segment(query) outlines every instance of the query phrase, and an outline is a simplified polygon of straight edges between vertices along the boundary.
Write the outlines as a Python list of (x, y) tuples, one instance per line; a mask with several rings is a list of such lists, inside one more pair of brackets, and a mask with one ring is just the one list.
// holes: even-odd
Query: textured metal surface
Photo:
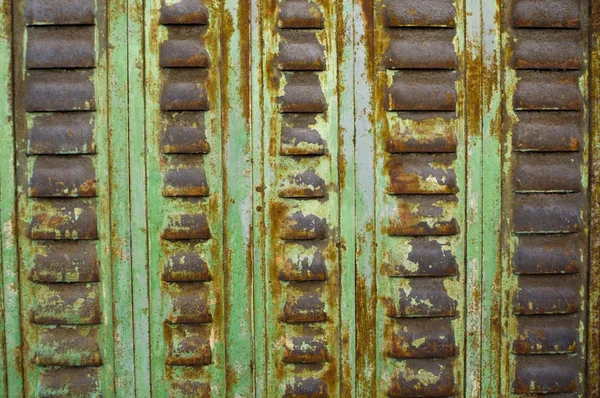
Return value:
[(588, 130), (588, 4), (584, 1), (547, 2), (527, 0), (513, 0), (503, 11), (506, 97), (502, 139), (505, 153), (503, 185), (504, 260), (505, 272), (501, 288), (507, 295), (504, 307), (504, 352), (503, 363), (507, 370), (502, 388), (503, 394), (584, 394), (586, 337), (584, 332), (588, 251)]
[(47, 0), (0, 0), (0, 397), (114, 397), (423, 397), (599, 396), (600, 304), (598, 224), (600, 4), (585, 0)]
[(373, 95), (376, 161), (375, 177), (377, 230), (377, 294), (380, 303), (377, 310), (377, 379), (386, 381), (375, 389), (377, 396), (409, 397), (414, 396), (459, 396), (464, 388), (464, 287), (465, 182), (464, 178), (465, 138), (464, 5), (450, 1), (407, 2), (391, 1), (374, 2), (374, 53), (372, 61), (375, 74)]
[(21, 317), (23, 333), (24, 396), (110, 396), (114, 385), (111, 301), (110, 241), (106, 228), (109, 222), (107, 180), (103, 176), (108, 163), (108, 143), (106, 133), (107, 96), (101, 85), (106, 83), (105, 63), (106, 5), (101, 2), (44, 2), (26, 0), (14, 2), (13, 34), (23, 46), (15, 51), (15, 126), (18, 186)]
[(264, 77), (265, 118), (264, 151), (264, 188), (265, 208), (266, 316), (267, 394), (274, 396), (299, 397), (309, 396), (322, 397), (340, 394), (340, 337), (340, 278), (338, 177), (339, 131), (336, 23), (339, 4), (308, 0), (273, 0), (263, 3)]

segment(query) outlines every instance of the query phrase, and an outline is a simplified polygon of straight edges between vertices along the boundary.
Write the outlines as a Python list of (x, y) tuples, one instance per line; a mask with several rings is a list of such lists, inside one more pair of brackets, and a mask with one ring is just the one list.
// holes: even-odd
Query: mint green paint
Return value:
[(482, 29), (481, 0), (467, 0), (465, 6), (466, 64), (465, 68), (467, 85), (466, 96), (467, 100), (465, 129), (467, 133), (466, 177), (467, 201), (466, 212), (466, 300), (466, 319), (465, 330), (466, 334), (465, 359), (465, 396), (474, 398), (481, 396), (481, 300), (482, 256), (482, 229), (483, 225), (482, 200), (484, 192), (483, 185), (483, 161), (482, 117), (481, 113), (482, 101), (481, 41)]
[(339, 94), (339, 127), (340, 142), (339, 146), (340, 156), (338, 164), (343, 173), (340, 173), (340, 214), (341, 252), (340, 256), (341, 276), (341, 369), (340, 376), (341, 396), (351, 398), (356, 396), (356, 285), (355, 196), (355, 165), (354, 146), (355, 140), (354, 113), (354, 41), (353, 4), (352, 0), (343, 0), (338, 9), (338, 56), (340, 60), (338, 67), (338, 86), (343, 88)]
[(123, 39), (128, 32), (127, 0), (109, 0), (107, 17), (108, 25), (107, 67), (108, 75), (108, 123), (110, 198), (110, 209), (107, 213), (101, 212), (106, 220), (110, 214), (111, 267), (113, 282), (113, 314), (114, 330), (113, 334), (115, 366), (115, 392), (117, 396), (128, 397), (135, 395), (134, 345), (133, 328), (133, 306), (120, 303), (133, 303), (132, 286), (131, 226), (130, 213), (133, 209), (130, 195), (129, 160), (130, 148), (128, 118), (128, 41)]
[(130, 150), (129, 154), (129, 166), (130, 200), (133, 205), (130, 212), (132, 277), (133, 289), (133, 314), (135, 365), (135, 390), (136, 396), (145, 397), (151, 396), (150, 353), (148, 269), (147, 207), (146, 186), (146, 135), (144, 123), (145, 117), (144, 94), (144, 9), (142, 0), (128, 0), (128, 22), (127, 26), (128, 48), (128, 113), (129, 121), (128, 125)]
[(0, 0), (0, 183), (0, 285), (1, 315), (0, 332), (0, 377), (0, 396), (20, 396), (23, 392), (23, 380), (21, 364), (21, 337), (17, 238), (15, 165), (14, 119), (12, 106), (13, 78), (11, 63), (12, 59), (12, 2), (8, 0)]
[(482, 60), (484, 81), (488, 83), (483, 85), (483, 176), (483, 203), (482, 212), (483, 216), (482, 287), (482, 315), (481, 328), (483, 332), (482, 338), (481, 389), (483, 395), (499, 395), (500, 370), (499, 343), (501, 338), (499, 334), (500, 322), (500, 295), (497, 289), (501, 273), (500, 261), (501, 231), (501, 141), (501, 80), (501, 43), (500, 28), (496, 22), (500, 14), (501, 1), (482, 1)]
[(248, 55), (244, 53), (245, 44), (250, 41), (250, 31), (247, 23), (249, 2), (237, 0), (226, 0), (222, 7), (221, 30), (221, 40), (222, 78), (227, 84), (222, 86), (222, 108), (223, 166), (225, 180), (223, 193), (224, 209), (224, 264), (225, 284), (226, 362), (227, 396), (240, 397), (250, 396), (253, 392), (252, 355), (252, 286), (253, 267), (251, 254), (253, 209), (252, 137), (250, 129), (250, 63)]

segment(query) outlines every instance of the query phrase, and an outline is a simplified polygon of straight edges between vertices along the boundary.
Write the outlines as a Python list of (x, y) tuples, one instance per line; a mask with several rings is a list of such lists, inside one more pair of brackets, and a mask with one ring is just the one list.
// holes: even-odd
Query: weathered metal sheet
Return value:
[[(451, 1), (406, 2), (390, 0), (364, 4), (363, 18), (373, 18), (365, 24), (374, 26), (366, 34), (373, 34), (373, 51), (368, 68), (373, 68), (372, 93), (373, 120), (372, 135), (375, 147), (375, 206), (376, 278), (377, 292), (375, 360), (369, 363), (376, 375), (369, 395), (402, 397), (417, 396), (455, 396), (464, 391), (465, 352), (463, 348), (465, 324), (464, 290), (465, 276), (465, 156), (465, 49), (464, 3)], [(365, 168), (373, 167), (367, 163), (358, 165)]]
[(225, 364), (225, 328), (223, 234), (223, 186), (221, 100), (221, 79), (219, 70), (222, 5), (211, 1), (157, 1), (146, 2), (146, 115), (147, 146), (149, 233), (150, 339), (152, 392), (158, 396), (226, 396)]
[(266, 394), (274, 396), (300, 397), (307, 396), (337, 396), (341, 393), (340, 300), (340, 264), (339, 157), (340, 135), (338, 55), (338, 19), (342, 4), (304, 0), (274, 0), (263, 3), (262, 33), (264, 59), (264, 184), (265, 212), (266, 353)]
[(598, 4), (584, 0), (223, 0), (0, 0), (0, 315), (0, 396), (213, 396), (354, 397), (598, 395), (599, 346), (597, 221), (598, 83)]
[(14, 96), (18, 200), (18, 234), (20, 269), (18, 290), (21, 297), (21, 326), (23, 333), (22, 358), (25, 396), (110, 396), (114, 395), (115, 371), (121, 370), (114, 362), (113, 324), (122, 320), (117, 314), (113, 319), (109, 194), (109, 186), (106, 173), (109, 162), (107, 127), (108, 97), (102, 87), (107, 85), (106, 62), (106, 4), (102, 2), (43, 2), (25, 0), (14, 2), (13, 40), (17, 43), (14, 50), (15, 92)]
[(500, 392), (503, 396), (528, 394), (572, 394), (585, 397), (585, 375), (586, 339), (585, 332), (588, 256), (588, 162), (589, 144), (588, 67), (589, 5), (587, 1), (546, 2), (529, 0), (513, 0), (504, 8), (502, 17), (505, 94), (502, 142), (504, 148), (502, 204), (503, 216), (503, 280), (496, 287), (506, 295), (503, 306), (503, 315), (502, 366), (503, 372)]

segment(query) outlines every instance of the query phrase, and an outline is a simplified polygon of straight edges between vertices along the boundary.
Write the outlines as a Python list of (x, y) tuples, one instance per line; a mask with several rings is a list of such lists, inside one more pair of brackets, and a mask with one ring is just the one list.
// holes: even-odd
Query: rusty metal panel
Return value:
[(225, 364), (225, 328), (223, 234), (223, 180), (221, 75), (219, 70), (222, 8), (218, 1), (162, 1), (158, 0), (145, 3), (146, 29), (145, 35), (147, 163), (148, 175), (150, 323), (151, 376), (153, 393), (157, 396), (226, 396)]
[(600, 5), (588, 0), (49, 0), (0, 0), (0, 396), (297, 397), (597, 396), (600, 386), (598, 242), (598, 90)]
[(111, 251), (108, 177), (104, 170), (108, 169), (109, 153), (107, 129), (108, 97), (106, 91), (106, 3), (89, 1), (48, 3), (32, 0), (14, 1), (13, 37), (14, 41), (15, 93), (14, 97), (18, 204), (18, 235), (20, 268), (21, 319), (23, 335), (24, 396), (110, 396), (114, 394), (113, 329), (114, 319), (112, 309)]
[(503, 119), (503, 188), (502, 192), (503, 228), (502, 253), (504, 272), (501, 286), (506, 298), (503, 305), (503, 340), (498, 349), (503, 349), (501, 395), (558, 394), (585, 396), (586, 318), (589, 213), (588, 184), (589, 127), (588, 76), (589, 5), (587, 1), (554, 1), (512, 0), (503, 9), (502, 15), (504, 84), (505, 97)]
[(342, 3), (306, 0), (272, 0), (262, 3), (262, 33), (264, 61), (264, 157), (265, 239), (266, 363), (266, 393), (270, 396), (303, 397), (340, 396), (341, 357), (340, 352), (340, 299), (339, 160), (339, 91), (337, 34), (338, 26), (337, 19)]
[(464, 390), (465, 338), (465, 227), (466, 189), (465, 175), (466, 153), (465, 131), (466, 111), (465, 76), (465, 4), (460, 1), (409, 1), (388, 0), (374, 2), (372, 12), (364, 11), (367, 19), (372, 13), (373, 35), (373, 53), (371, 61), (374, 74), (372, 98), (375, 148), (376, 286), (377, 291), (375, 363), (376, 367), (375, 382), (385, 381), (374, 388), (376, 396), (410, 397), (415, 396), (460, 396)]

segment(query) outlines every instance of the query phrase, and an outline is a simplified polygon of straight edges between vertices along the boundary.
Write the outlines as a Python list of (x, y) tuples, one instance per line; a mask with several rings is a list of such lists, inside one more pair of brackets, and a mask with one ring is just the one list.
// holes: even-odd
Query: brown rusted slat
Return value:
[(391, 330), (391, 337), (387, 339), (389, 346), (387, 353), (389, 357), (398, 359), (419, 358), (438, 358), (451, 357), (456, 355), (456, 348), (453, 328), (450, 319), (403, 319), (403, 320), (390, 326)]
[(581, 33), (577, 31), (543, 30), (526, 30), (515, 32), (512, 63), (513, 68), (518, 69), (556, 69), (565, 70), (580, 69), (582, 62), (583, 50)]
[(453, 168), (453, 164), (457, 155), (443, 154), (404, 154), (390, 157), (387, 166), (390, 180), (388, 192), (391, 194), (450, 194), (459, 192), (456, 179), (456, 174)]
[(186, 325), (177, 325), (170, 327), (166, 327), (166, 332), (168, 344), (168, 354), (166, 360), (166, 364), (172, 366), (205, 366), (211, 364), (212, 360), (212, 356), (210, 344), (210, 328), (203, 325), (198, 326)]
[(26, 69), (52, 68), (90, 68), (95, 66), (94, 26), (79, 26), (77, 27), (30, 27), (27, 31), (28, 36), (26, 54)]
[(312, 336), (294, 336), (286, 338), (286, 342), (284, 346), (283, 355), (283, 361), (286, 363), (302, 364), (303, 363), (319, 363), (327, 361), (327, 348), (325, 343), (322, 339), (317, 339)]
[(580, 0), (514, 0), (512, 10), (512, 23), (514, 27), (521, 28), (579, 28), (581, 24), (580, 5)]
[(166, 321), (172, 324), (187, 324), (208, 323), (212, 322), (212, 316), (209, 305), (209, 286), (201, 282), (197, 283), (174, 283), (169, 285), (170, 307)]
[(385, 142), (386, 150), (391, 153), (452, 153), (457, 151), (457, 140), (453, 125), (450, 123), (451, 119), (455, 115), (444, 112), (397, 112), (398, 119), (395, 118), (390, 121), (403, 120), (410, 120), (411, 124), (409, 128), (400, 125), (396, 122), (391, 124), (390, 129), (390, 135)]
[(92, 154), (96, 153), (96, 148), (94, 137), (95, 118), (93, 113), (83, 112), (70, 112), (66, 113), (57, 113), (43, 114), (35, 116), (28, 133), (28, 154), (34, 154), (38, 155), (47, 154)]
[(326, 220), (310, 213), (305, 215), (301, 210), (289, 215), (282, 221), (281, 230), (279, 235), (281, 239), (290, 240), (302, 240), (325, 239), (327, 235), (327, 227)]
[(410, 249), (406, 261), (396, 261), (392, 259), (392, 264), (389, 265), (389, 276), (417, 276), (438, 277), (455, 275), (458, 268), (457, 257), (453, 253), (450, 243), (443, 243), (435, 239), (429, 238), (413, 238), (408, 243)]
[(546, 316), (542, 324), (537, 317), (519, 317), (517, 335), (513, 342), (512, 349), (513, 352), (520, 355), (539, 354), (576, 353), (578, 344), (577, 318), (570, 316), (558, 315), (560, 316)]
[(30, 112), (91, 110), (95, 110), (95, 97), (93, 77), (94, 78), (93, 70), (32, 70), (27, 73), (25, 93), (25, 110)]
[(209, 281), (212, 279), (209, 267), (205, 260), (199, 255), (193, 252), (187, 252), (183, 251), (168, 257), (162, 275), (162, 280), (170, 282), (200, 282)]
[(290, 177), (283, 181), (279, 192), (279, 196), (285, 198), (318, 198), (326, 196), (326, 185), (324, 180), (315, 173), (314, 169), (311, 168), (304, 172)]
[(577, 275), (571, 277), (549, 276), (520, 276), (518, 288), (514, 298), (513, 307), (514, 314), (529, 315), (556, 314), (565, 314), (579, 312), (579, 285), (577, 282)]
[(283, 116), (283, 124), (281, 136), (281, 142), (280, 155), (292, 156), (293, 155), (324, 155), (326, 152), (327, 144), (318, 131), (310, 126), (317, 123), (314, 115), (306, 114), (287, 114)]
[(581, 239), (575, 236), (521, 236), (512, 260), (515, 274), (564, 274), (577, 273), (582, 267), (582, 254), (584, 245)]
[(325, 398), (329, 396), (326, 382), (324, 380), (316, 378), (305, 378), (295, 377), (293, 383), (286, 384), (285, 398), (304, 398), (308, 397), (313, 398)]
[(284, 264), (281, 268), (279, 276), (279, 280), (290, 281), (321, 281), (327, 279), (327, 271), (326, 260), (322, 254), (317, 250), (315, 253), (311, 255), (291, 257), (287, 258)]
[(314, 31), (290, 30), (280, 32), (280, 39), (278, 59), (279, 69), (287, 71), (321, 71), (326, 69), (325, 50)]
[(581, 197), (577, 194), (516, 194), (514, 200), (514, 231), (517, 233), (572, 233), (580, 231), (582, 222), (580, 212)]
[(325, 305), (320, 295), (316, 292), (315, 292), (298, 295), (288, 294), (283, 310), (283, 321), (289, 323), (303, 323), (322, 322), (326, 321), (327, 317), (325, 310)]
[(102, 365), (102, 360), (100, 354), (100, 348), (98, 344), (98, 333), (99, 331), (97, 327), (82, 328), (64, 327), (53, 327), (40, 330), (36, 349), (34, 354), (33, 363), (40, 366), (98, 366)]
[(456, 9), (454, 4), (454, 0), (388, 0), (385, 2), (384, 15), (384, 22), (387, 27), (417, 26), (422, 27), (456, 27)]
[(43, 253), (36, 255), (34, 259), (30, 275), (30, 279), (35, 282), (49, 283), (64, 282), (98, 282), (100, 278), (99, 273), (99, 261), (97, 253), (97, 246), (95, 242), (52, 242), (43, 246)]
[(456, 73), (452, 71), (418, 71), (404, 70), (393, 73), (392, 83), (388, 90), (389, 103), (388, 110), (403, 111), (455, 111), (456, 107), (457, 95), (455, 85)]
[(389, 45), (384, 56), (385, 66), (389, 69), (447, 69), (452, 70), (457, 68), (458, 62), (453, 42), (455, 35), (454, 30), (440, 29), (400, 29), (390, 32)]
[(209, 16), (207, 8), (202, 0), (182, 0), (175, 2), (168, 2), (163, 0), (162, 3), (159, 24), (184, 24), (207, 25), (209, 20)]
[(199, 68), (179, 68), (175, 69), (165, 69), (165, 74), (160, 103), (163, 111), (204, 111), (209, 109), (209, 103), (206, 89), (207, 79), (207, 71)]
[(388, 310), (388, 316), (393, 318), (416, 317), (451, 317), (456, 315), (456, 303), (448, 294), (444, 286), (444, 278), (414, 278), (412, 279), (407, 279), (404, 285), (396, 290), (398, 294), (397, 298), (392, 298)]
[(578, 85), (579, 76), (573, 73), (555, 72), (525, 71), (520, 71), (516, 74), (519, 80), (517, 84), (513, 100), (515, 110), (569, 110), (571, 111), (580, 110), (582, 105), (582, 100)]
[(35, 324), (54, 325), (69, 325), (100, 324), (101, 319), (99, 289), (98, 284), (94, 283), (87, 284), (83, 283), (56, 283), (58, 284), (37, 285), (35, 291), (35, 306), (32, 310), (31, 315), (31, 322)]
[(63, 368), (50, 368), (41, 370), (37, 387), (37, 391), (43, 392), (43, 395), (50, 397), (89, 397), (101, 395), (100, 376), (101, 368), (97, 367), (65, 367)]
[(91, 197), (96, 196), (96, 178), (95, 169), (92, 158), (80, 156), (37, 156), (34, 162), (29, 183), (29, 193), (30, 197)]
[(578, 379), (578, 374), (577, 367), (568, 357), (551, 355), (549, 356), (519, 356), (516, 360), (516, 372), (513, 384), (513, 392), (517, 394), (549, 394), (572, 393), (577, 391)]
[(557, 192), (579, 192), (581, 189), (581, 157), (568, 153), (559, 154), (553, 153), (518, 153), (514, 155), (514, 160), (516, 164), (513, 174), (513, 189), (517, 192), (540, 192), (544, 191)]
[(203, 162), (194, 157), (188, 155), (184, 155), (176, 158), (172, 157), (169, 160), (169, 165), (163, 175), (163, 184), (162, 195), (168, 197), (204, 197), (209, 195), (209, 189)]
[(25, 0), (25, 20), (28, 25), (93, 25), (95, 22), (95, 4), (94, 0), (71, 0), (67, 1), (61, 0)]
[(279, 99), (280, 110), (285, 113), (324, 113), (327, 109), (327, 105), (320, 82), (318, 74), (314, 72), (285, 72), (284, 75), (285, 82), (284, 93)]
[(516, 151), (538, 151), (561, 152), (565, 151), (570, 152), (580, 150), (582, 145), (581, 128), (581, 115), (576, 112), (517, 112), (519, 121), (515, 126), (513, 137), (513, 149)]
[(284, 0), (280, 2), (278, 24), (280, 28), (285, 28), (296, 29), (300, 28), (307, 29), (319, 29), (324, 27), (324, 18), (320, 8), (311, 0)]
[(30, 226), (30, 238), (36, 240), (77, 240), (98, 239), (96, 209), (96, 205), (94, 201), (68, 199), (62, 200), (43, 200), (36, 201), (33, 207), (33, 215)]
[(394, 236), (432, 236), (455, 235), (459, 233), (460, 229), (457, 220), (449, 213), (459, 199), (454, 195), (405, 195), (399, 197), (396, 202), (396, 206), (392, 206), (388, 208), (389, 213), (388, 217), (389, 223), (387, 230), (388, 234)]
[(168, 39), (160, 44), (160, 67), (178, 67), (201, 68), (208, 68), (210, 62), (208, 53), (204, 43), (203, 37), (206, 32), (206, 28), (186, 27), (180, 27), (170, 26), (168, 29)]
[(205, 129), (205, 118), (203, 112), (185, 112), (183, 113), (174, 113), (165, 116), (167, 120), (165, 122), (166, 126), (162, 136), (161, 144), (163, 153), (174, 154), (204, 154), (210, 152), (210, 146), (206, 138)]
[(208, 383), (193, 380), (189, 379), (176, 380), (172, 384), (173, 395), (178, 395), (186, 397), (205, 397), (209, 398), (213, 396), (211, 392), (211, 385)]
[(448, 397), (456, 395), (456, 390), (452, 363), (448, 360), (416, 360), (412, 361), (407, 361), (404, 369), (396, 371), (391, 380), (391, 386), (388, 392), (388, 396), (393, 397)]
[(162, 238), (168, 240), (185, 240), (196, 239), (205, 240), (210, 239), (211, 236), (206, 214), (171, 214), (168, 218), (168, 224), (163, 233)]

